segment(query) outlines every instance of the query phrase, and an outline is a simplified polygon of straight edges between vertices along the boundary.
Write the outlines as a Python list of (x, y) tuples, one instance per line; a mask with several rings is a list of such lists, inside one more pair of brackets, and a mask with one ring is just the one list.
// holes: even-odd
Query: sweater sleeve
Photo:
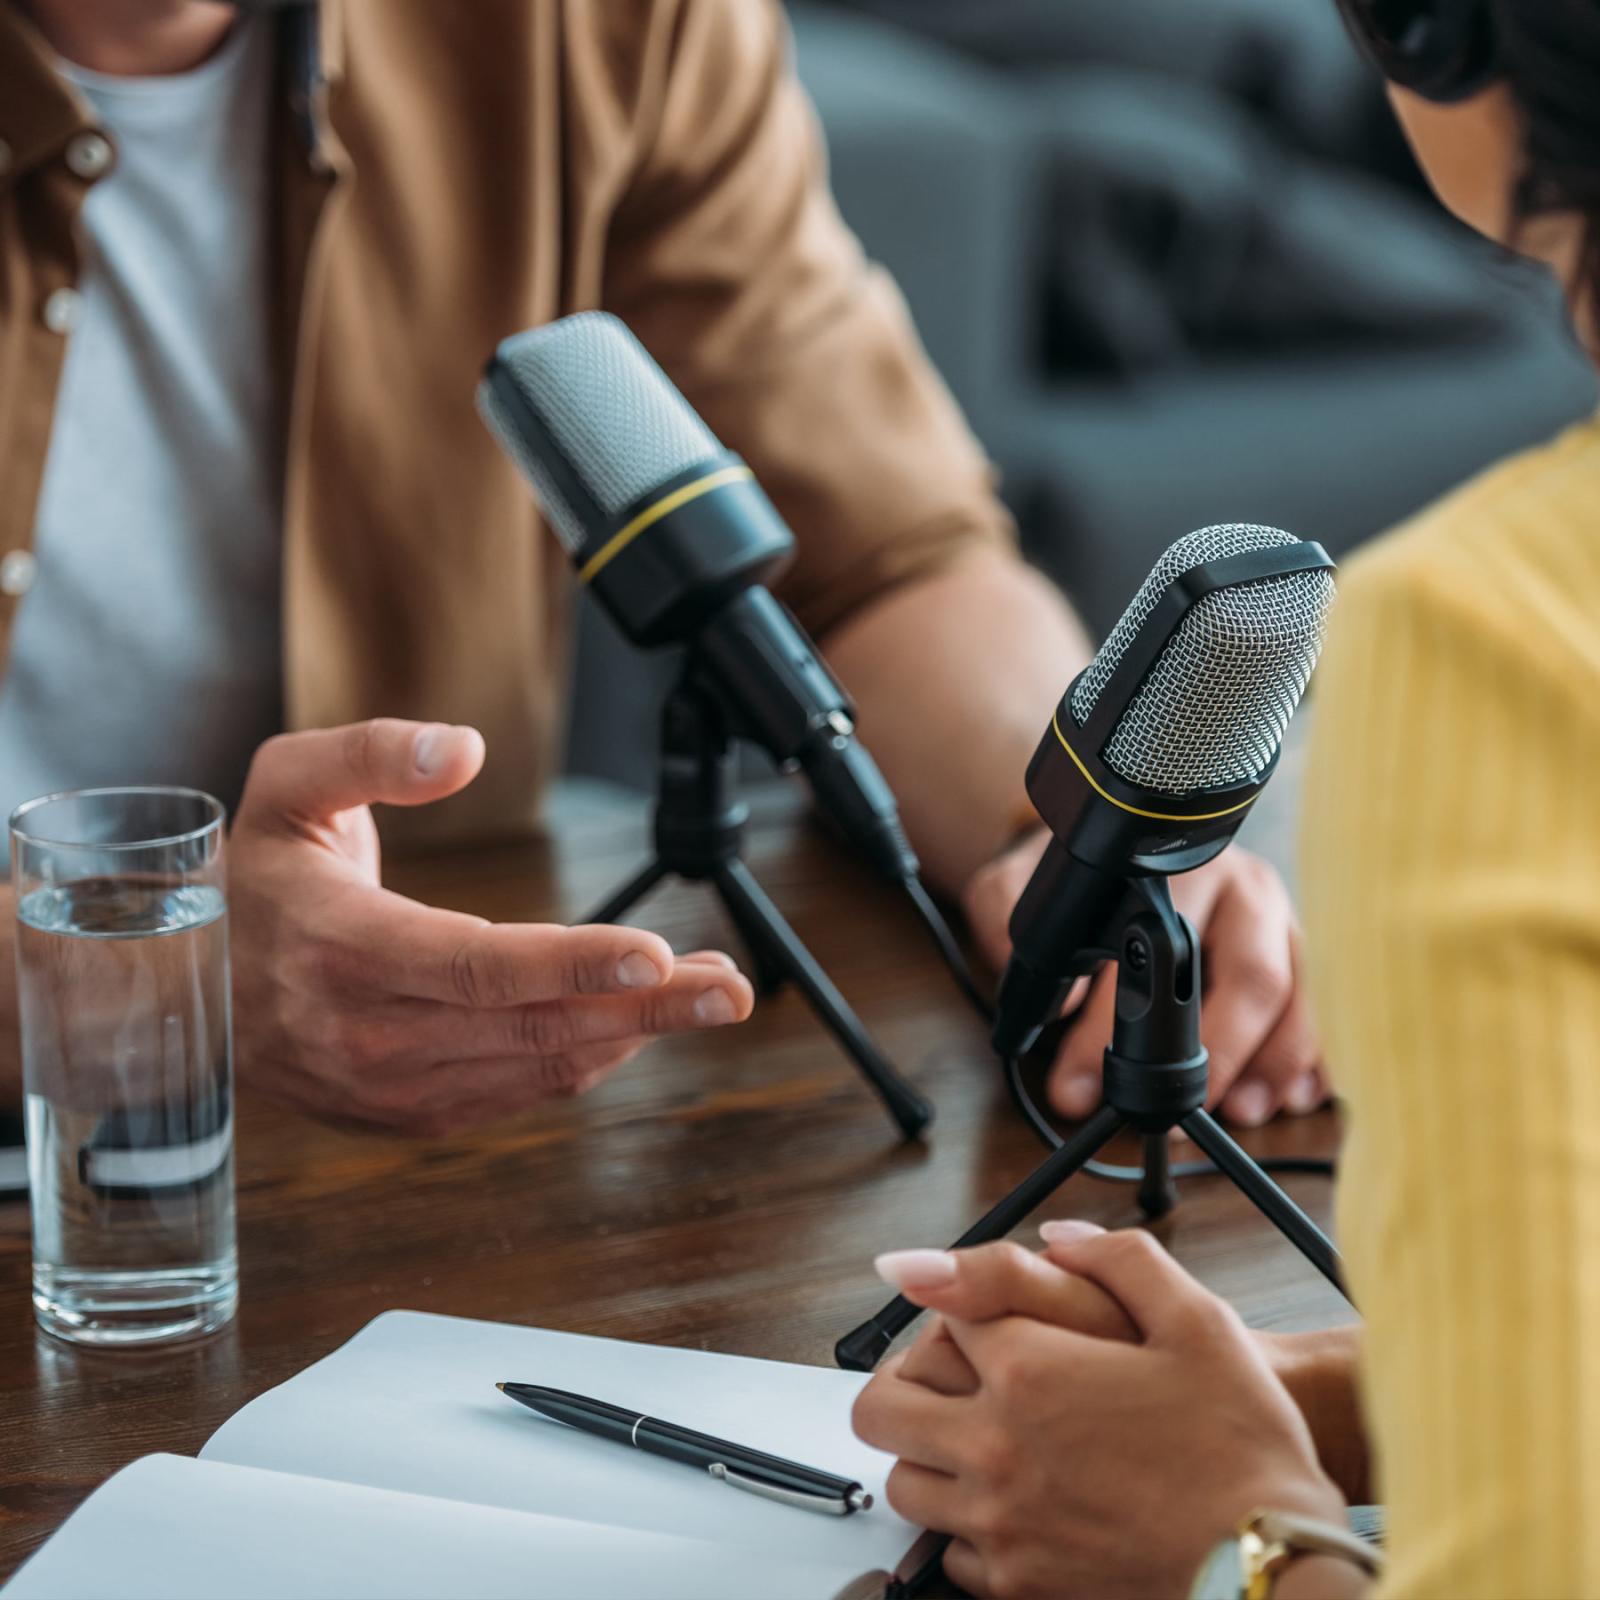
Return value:
[(626, 320), (726, 444), (746, 458), (797, 535), (798, 550), (783, 596), (819, 635), (895, 584), (935, 569), (968, 547), (1008, 543), (1012, 526), (995, 493), (991, 468), (921, 346), (901, 298), (886, 275), (869, 264), (831, 201), (820, 132), (790, 59), (788, 32), (777, 0), (679, 0), (665, 48), (653, 54), (656, 91), (641, 98), (657, 108), (639, 165), (616, 210), (604, 303)]
[(1600, 1591), (1600, 892), (1600, 700), (1595, 618), (1600, 575), (1587, 538), (1553, 574), (1529, 570), (1489, 540), (1401, 539), (1359, 564), (1344, 589), (1317, 694), (1304, 853), (1308, 949), (1329, 1058), (1350, 1119), (1340, 1182), (1339, 1225), (1355, 1298), (1367, 1322), (1362, 1390), (1390, 1521), (1392, 1563), (1384, 1595), (1459, 1600), (1565, 1596)]

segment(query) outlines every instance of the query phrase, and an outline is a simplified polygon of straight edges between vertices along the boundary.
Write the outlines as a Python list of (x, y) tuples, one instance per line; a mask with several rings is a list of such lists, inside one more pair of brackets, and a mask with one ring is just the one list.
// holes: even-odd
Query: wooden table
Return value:
[[(657, 1046), (593, 1094), (471, 1137), (423, 1143), (325, 1127), (242, 1094), (237, 1125), (242, 1308), (232, 1327), (199, 1346), (143, 1355), (84, 1352), (37, 1332), (31, 1315), (26, 1205), (0, 1203), (0, 1579), (9, 1574), (107, 1475), (148, 1451), (194, 1452), (236, 1408), (345, 1341), (380, 1311), (401, 1307), (806, 1362), (828, 1363), (833, 1341), (885, 1299), (869, 1260), (885, 1248), (946, 1243), (1043, 1156), (1006, 1102), (978, 1023), (967, 1013), (907, 908), (803, 823), (790, 790), (759, 797), (748, 861), (889, 1053), (936, 1102), (939, 1116), (927, 1148), (900, 1144), (875, 1101), (793, 992), (763, 1003), (745, 1028)], [(557, 797), (547, 840), (530, 845), (396, 865), (390, 882), (407, 893), (496, 919), (573, 919), (593, 905), (646, 854), (646, 811), (634, 801), (570, 792)], [(1347, 1320), (1348, 1308), (1220, 1178), (1187, 1182), (1179, 1210), (1156, 1230), (1181, 1261), (1258, 1325), (1293, 1329)], [(680, 884), (656, 892), (639, 917), (683, 949), (730, 941), (709, 890)], [(1046, 1211), (1120, 1225), (1138, 1220), (1129, 1188), (1077, 1178)], [(1246, 1140), (1256, 1154), (1331, 1155), (1338, 1134), (1331, 1114), (1277, 1125)], [(1294, 1194), (1326, 1224), (1330, 1184), (1315, 1177), (1288, 1180)]]

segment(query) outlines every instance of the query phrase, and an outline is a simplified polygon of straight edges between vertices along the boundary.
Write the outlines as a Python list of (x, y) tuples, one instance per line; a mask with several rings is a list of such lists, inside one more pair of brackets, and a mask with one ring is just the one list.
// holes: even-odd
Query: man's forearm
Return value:
[(895, 788), (907, 827), (932, 882), (952, 894), (1011, 840), (1025, 809), (1025, 766), (1062, 691), (1091, 655), (1088, 635), (1051, 583), (1006, 552), (977, 551), (931, 577), (896, 590), (828, 636), (824, 644), (831, 663), (858, 703), (862, 736)]

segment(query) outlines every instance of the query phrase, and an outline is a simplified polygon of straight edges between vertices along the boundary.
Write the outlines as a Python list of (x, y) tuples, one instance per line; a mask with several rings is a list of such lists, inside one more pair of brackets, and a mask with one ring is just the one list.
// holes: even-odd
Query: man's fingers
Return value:
[(534, 1004), (479, 1009), (437, 1002), (409, 1002), (393, 1008), (369, 1029), (369, 1053), (417, 1061), (552, 1056), (587, 1045), (638, 1037), (654, 1037), (735, 1023), (750, 1015), (754, 997), (748, 981), (730, 965), (688, 958), (678, 962), (668, 982), (654, 989), (617, 995), (571, 997)]
[(1249, 873), (1238, 875), (1217, 904), (1203, 937), (1208, 982), (1202, 1016), (1202, 1039), (1210, 1055), (1208, 1105), (1217, 1104), (1256, 1057), (1287, 1011), (1297, 983), (1291, 948), (1294, 918), (1286, 895), (1270, 871), (1253, 863)]
[(1288, 1006), (1272, 1032), (1221, 1103), (1223, 1116), (1246, 1127), (1260, 1125), (1281, 1110), (1300, 1115), (1317, 1108), (1326, 1096), (1320, 1075), (1321, 1051), (1300, 966), (1300, 935), (1296, 930), (1291, 944), (1295, 986)]
[(253, 760), (239, 814), (240, 826), (318, 826), (345, 810), (375, 803), (418, 805), (441, 799), (464, 788), (480, 770), (486, 753), (482, 736), (472, 728), (377, 719), (332, 729), (279, 735), (262, 744)]
[(992, 970), (1001, 971), (1009, 958), (1011, 947), (1008, 929), (1008, 917), (1023, 884), (1011, 881), (1016, 875), (1009, 860), (991, 864), (973, 883), (966, 898), (966, 917), (983, 960)]
[(985, 961), (996, 970), (1003, 968), (1011, 952), (1008, 924), (1014, 906), (1037, 866), (1049, 837), (1045, 829), (1041, 827), (974, 874), (963, 898), (963, 907), (968, 925)]
[[(1067, 1270), (1090, 1280), (1116, 1299), (1143, 1340), (1160, 1340), (1183, 1336), (1199, 1321), (1217, 1313), (1222, 1304), (1187, 1274), (1150, 1234), (1137, 1230), (1085, 1235), (1075, 1241), (1057, 1237), (1051, 1244), (1051, 1258)], [(952, 1334), (964, 1347), (962, 1326), (952, 1325)]]
[(1066, 1031), (1048, 1082), (1048, 1096), (1053, 1107), (1062, 1115), (1078, 1121), (1086, 1117), (1100, 1104), (1104, 1052), (1110, 1041), (1115, 1012), (1116, 967), (1106, 964), (1094, 977), (1085, 1000)]
[(734, 958), (725, 952), (713, 950), (701, 950), (677, 957), (677, 964), (681, 966), (688, 963), (700, 963), (718, 966), (731, 971), (739, 971), (738, 965)]
[[(1289, 1009), (1300, 988), (1292, 945), (1295, 935), (1292, 909), (1282, 885), (1268, 866), (1243, 852), (1231, 851), (1211, 867), (1178, 879), (1175, 888), (1180, 907), (1202, 930), (1208, 982), (1202, 1021), (1203, 1038), (1210, 1053), (1210, 1103), (1217, 1104), (1240, 1079), (1244, 1111), (1263, 1121), (1293, 1093), (1302, 1100), (1312, 1087), (1301, 1079), (1318, 1064), (1310, 1019), (1303, 1010), (1290, 1017)], [(1089, 996), (1065, 1033), (1049, 1079), (1049, 1099), (1059, 1114), (1076, 1120), (1088, 1116), (1100, 1102), (1104, 1051), (1110, 1040), (1115, 1013), (1116, 967), (1107, 965), (1096, 975)], [(1270, 1041), (1283, 1047), (1281, 1056), (1269, 1057), (1276, 1074), (1263, 1083), (1241, 1079)]]
[(429, 907), (384, 890), (362, 888), (342, 898), (330, 924), (324, 928), (320, 957), (337, 970), (330, 974), (346, 986), (381, 995), (396, 993), (458, 1006), (493, 1008), (532, 1004), (581, 995), (615, 994), (658, 988), (673, 974), (675, 963), (670, 947), (655, 934), (628, 927), (539, 924), (491, 924), (473, 917)]
[(526, 1058), (440, 1062), (422, 1075), (413, 1074), (391, 1094), (388, 1109), (375, 1112), (374, 1118), (406, 1134), (421, 1137), (449, 1137), (515, 1116), (538, 1104), (583, 1094), (635, 1056), (650, 1041), (637, 1039), (581, 1049), (561, 1057), (532, 1060)]
[(1073, 1276), (1048, 1259), (1009, 1241), (955, 1251), (903, 1251), (880, 1256), (875, 1263), (880, 1276), (914, 1303), (967, 1322), (988, 1321), (1007, 1316), (1025, 1316), (1098, 1337), (1132, 1339), (1137, 1334), (1119, 1305), (1097, 1286)]
[(652, 1041), (635, 1036), (538, 1058), (520, 1057), (497, 1060), (464, 1060), (439, 1064), (428, 1073), (429, 1082), (438, 1087), (430, 1097), (435, 1108), (457, 1103), (472, 1105), (492, 1115), (511, 1115), (554, 1097), (566, 1097), (586, 1091), (639, 1054)]
[(1289, 1116), (1303, 1116), (1321, 1109), (1329, 1103), (1331, 1095), (1327, 1080), (1319, 1068), (1290, 1083), (1284, 1097), (1283, 1108)]

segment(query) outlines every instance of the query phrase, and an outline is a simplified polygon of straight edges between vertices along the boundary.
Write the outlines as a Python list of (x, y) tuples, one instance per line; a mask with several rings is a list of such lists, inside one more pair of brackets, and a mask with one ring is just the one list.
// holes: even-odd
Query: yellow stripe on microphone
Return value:
[(641, 513), (610, 538), (579, 570), (579, 580), (587, 584), (613, 559), (635, 539), (656, 523), (680, 507), (729, 484), (754, 478), (749, 466), (740, 465), (721, 469), (673, 491)]
[(1102, 798), (1125, 812), (1145, 819), (1176, 822), (1201, 822), (1220, 819), (1244, 810), (1254, 803), (1257, 794), (1238, 804), (1219, 811), (1202, 814), (1171, 814), (1139, 809), (1125, 803), (1106, 791), (1096, 780), (1059, 728), (1059, 706), (1052, 716), (1052, 727), (1061, 745), (1092, 789)]

